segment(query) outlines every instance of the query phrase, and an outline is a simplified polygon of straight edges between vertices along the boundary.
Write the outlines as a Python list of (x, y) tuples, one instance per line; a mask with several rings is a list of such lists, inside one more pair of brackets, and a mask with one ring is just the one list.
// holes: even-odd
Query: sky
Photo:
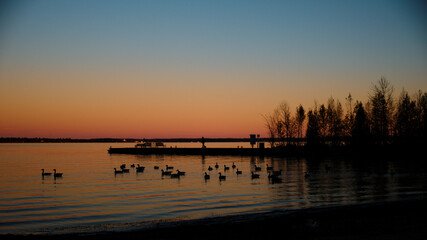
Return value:
[(251, 132), (267, 136), (263, 115), (272, 112), (276, 106), (285, 101), (294, 110), (300, 103), (307, 109), (313, 108), (315, 102), (324, 103), (332, 96), (343, 103), (350, 92), (354, 100), (366, 101), (374, 83), (384, 76), (394, 86), (396, 97), (403, 88), (411, 94), (419, 90), (427, 91), (427, 4), (423, 1), (366, 0), (354, 1), (341, 0), (329, 1), (282, 1), (222, 0), (210, 1), (126, 0), (122, 1), (96, 0), (19, 0), (0, 2), (0, 137), (101, 138), (105, 137), (130, 138), (219, 137), (248, 137)]

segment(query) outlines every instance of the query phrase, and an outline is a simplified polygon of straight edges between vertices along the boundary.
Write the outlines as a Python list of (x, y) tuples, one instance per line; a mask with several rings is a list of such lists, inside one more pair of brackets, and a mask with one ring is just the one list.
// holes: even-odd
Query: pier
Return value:
[(266, 148), (138, 148), (134, 147), (122, 148), (113, 148), (109, 147), (108, 152), (111, 154), (128, 154), (151, 155), (151, 154), (158, 155), (227, 155), (240, 156), (255, 156), (270, 155), (273, 153), (272, 149)]

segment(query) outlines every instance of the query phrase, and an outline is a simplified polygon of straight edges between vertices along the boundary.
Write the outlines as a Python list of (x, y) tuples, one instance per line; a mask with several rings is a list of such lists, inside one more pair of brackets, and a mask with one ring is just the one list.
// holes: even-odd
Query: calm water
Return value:
[[(110, 155), (106, 152), (109, 146), (117, 147), (134, 146), (128, 143), (76, 143), (46, 144), (0, 144), (0, 233), (24, 233), (76, 231), (92, 230), (128, 226), (137, 226), (154, 221), (189, 219), (194, 219), (212, 216), (303, 208), (314, 206), (349, 204), (353, 203), (425, 197), (427, 192), (427, 175), (424, 170), (415, 165), (405, 165), (401, 163), (385, 162), (367, 165), (355, 162), (335, 160), (309, 161), (302, 159), (212, 156), (156, 156)], [(160, 170), (153, 169), (157, 164), (161, 169), (168, 165), (187, 173), (179, 179), (161, 176)], [(147, 167), (143, 173), (137, 173), (131, 168), (129, 173), (114, 176), (113, 167), (117, 168), (124, 163), (129, 167), (133, 163)], [(266, 164), (282, 171), (282, 183), (270, 184), (267, 177)], [(233, 169), (225, 173), (227, 177), (226, 181), (218, 181), (218, 172), (224, 173), (223, 164), (230, 166), (234, 163), (244, 174), (236, 175)], [(41, 167), (50, 172), (55, 168), (64, 174), (63, 178), (41, 177)], [(255, 164), (262, 167), (260, 179), (251, 180), (250, 173)], [(217, 161), (221, 167), (210, 172), (211, 180), (204, 181), (203, 175), (209, 166), (213, 167)], [(241, 146), (248, 147), (247, 143), (208, 144), (207, 146)], [(169, 144), (169, 146), (200, 146), (192, 143), (181, 144)], [(306, 178), (303, 172), (310, 172), (310, 177)]]

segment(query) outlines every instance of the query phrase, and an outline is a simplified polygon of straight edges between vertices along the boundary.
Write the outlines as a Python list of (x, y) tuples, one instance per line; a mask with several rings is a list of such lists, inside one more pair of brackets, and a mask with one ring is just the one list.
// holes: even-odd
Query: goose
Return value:
[(119, 167), (122, 169), (126, 168), (126, 164), (123, 164)]
[(268, 164), (266, 164), (267, 168), (266, 166), (267, 171), (271, 170), (272, 172), (273, 169), (274, 168), (270, 166), (269, 168)]
[(255, 171), (261, 171), (261, 167), (258, 167), (256, 164), (255, 166)]
[(208, 175), (205, 171), (204, 178), (205, 180), (210, 179), (210, 175)]
[(140, 166), (139, 163), (136, 168), (136, 172), (142, 172), (146, 169), (145, 168), (144, 166)]
[(131, 168), (135, 168), (135, 164), (131, 164)]
[(54, 177), (62, 177), (63, 173), (58, 173), (57, 174), (56, 169), (54, 169)]
[(232, 167), (233, 169), (236, 168), (236, 164), (235, 166), (234, 161)]
[(268, 172), (268, 178), (270, 179), (275, 178), (279, 178), (279, 175), (274, 173)]
[(282, 179), (277, 175), (273, 174), (271, 175), (269, 171), (268, 177), (270, 181), (271, 179), (271, 183), (281, 183), (282, 181)]
[(216, 163), (215, 168), (218, 169), (219, 167), (218, 163)]
[(154, 166), (154, 169), (159, 169), (159, 166)]
[(42, 176), (49, 176), (53, 173), (45, 172), (44, 173), (44, 169), (40, 169), (42, 170)]
[(173, 169), (175, 167), (171, 166), (166, 165), (166, 170)]
[(226, 176), (221, 174), (220, 172), (219, 174), (219, 180), (226, 180)]
[(129, 173), (129, 169), (123, 168), (122, 171), (124, 173)]
[(225, 164), (224, 167), (224, 171), (225, 171), (229, 170), (229, 166), (228, 168)]
[(181, 176), (184, 176), (185, 174), (185, 172), (179, 171), (177, 168), (177, 174)]
[(254, 174), (252, 171), (251, 173), (251, 177), (252, 179), (257, 178), (259, 178), (260, 175), (258, 174)]
[(208, 171), (212, 171), (213, 169), (210, 165), (208, 168)]
[(114, 169), (114, 173), (117, 174), (121, 174), (124, 172), (121, 170), (117, 170), (115, 167)]
[(162, 176), (165, 175), (171, 175), (171, 171), (164, 171), (162, 168), (161, 172), (162, 170)]
[(181, 176), (177, 173), (175, 174), (170, 174), (170, 177), (173, 178), (178, 178)]
[(238, 175), (242, 174), (242, 171), (239, 171), (237, 167), (236, 174)]

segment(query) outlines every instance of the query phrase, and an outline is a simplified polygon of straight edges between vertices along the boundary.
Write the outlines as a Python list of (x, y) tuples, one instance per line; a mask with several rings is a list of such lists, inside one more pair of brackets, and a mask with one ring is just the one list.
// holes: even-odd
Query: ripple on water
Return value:
[[(105, 151), (111, 144), (64, 144), (34, 145), (18, 144), (0, 145), (0, 168), (9, 170), (0, 174), (0, 233), (24, 232), (28, 233), (42, 229), (57, 229), (97, 229), (97, 225), (124, 226), (134, 222), (146, 222), (167, 219), (191, 219), (211, 216), (262, 212), (266, 211), (301, 208), (313, 206), (344, 204), (382, 200), (424, 197), (426, 193), (427, 174), (421, 174), (417, 166), (403, 169), (391, 162), (379, 167), (380, 171), (376, 172), (366, 165), (366, 169), (345, 159), (338, 161), (327, 160), (308, 162), (302, 159), (244, 157), (156, 156), (110, 155)], [(153, 170), (155, 165), (163, 167), (169, 165), (186, 172), (186, 176), (176, 179), (161, 176), (160, 170)], [(130, 168), (130, 173), (115, 176), (112, 169), (124, 163), (129, 166), (134, 163), (146, 166), (145, 172), (136, 174), (134, 169)], [(265, 168), (266, 164), (282, 170), (282, 183), (274, 184), (269, 183)], [(224, 173), (222, 166), (219, 170), (207, 171), (208, 166), (214, 166), (217, 161), (220, 166), (235, 164), (244, 174), (236, 175), (232, 169)], [(64, 178), (40, 177), (40, 168), (51, 169), (55, 168), (64, 173)], [(251, 179), (250, 174), (255, 164), (262, 167), (259, 179)], [(227, 181), (219, 181), (218, 176), (219, 171), (227, 176)], [(211, 179), (205, 182), (203, 175), (205, 171), (211, 175)], [(304, 172), (310, 172), (311, 178), (304, 178)], [(325, 171), (324, 165), (331, 166), (333, 170)], [(393, 168), (393, 175), (387, 168)]]

